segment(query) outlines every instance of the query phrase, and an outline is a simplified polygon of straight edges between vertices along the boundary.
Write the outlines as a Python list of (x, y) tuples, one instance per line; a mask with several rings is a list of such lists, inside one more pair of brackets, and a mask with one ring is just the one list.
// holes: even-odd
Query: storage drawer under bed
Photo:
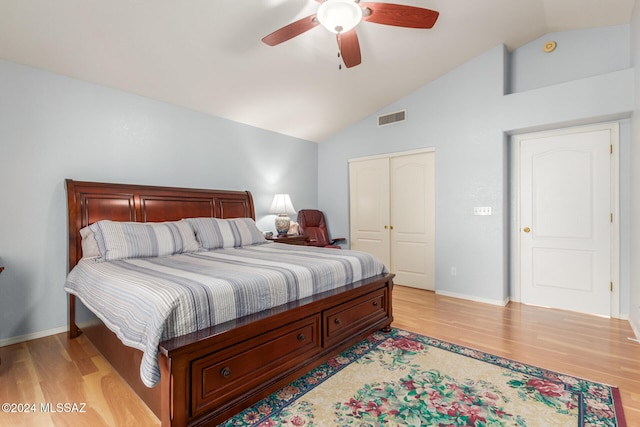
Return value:
[(202, 414), (222, 403), (226, 403), (265, 382), (266, 378), (275, 377), (300, 364), (301, 360), (308, 358), (321, 350), (320, 327), (320, 314), (308, 317), (210, 355), (195, 360), (191, 365), (192, 417)]
[(362, 328), (366, 324), (372, 325), (379, 321), (389, 318), (389, 302), (387, 288), (382, 288), (328, 310), (323, 313), (323, 326), (324, 324), (323, 346), (327, 347), (342, 340), (346, 337), (353, 334)]

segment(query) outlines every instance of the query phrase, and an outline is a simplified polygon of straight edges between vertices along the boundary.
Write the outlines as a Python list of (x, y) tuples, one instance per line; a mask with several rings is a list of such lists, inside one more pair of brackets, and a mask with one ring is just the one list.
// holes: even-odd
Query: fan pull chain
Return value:
[(341, 34), (339, 31), (336, 38), (338, 49), (337, 53), (338, 61), (338, 70), (342, 70), (342, 63), (343, 61), (341, 57)]

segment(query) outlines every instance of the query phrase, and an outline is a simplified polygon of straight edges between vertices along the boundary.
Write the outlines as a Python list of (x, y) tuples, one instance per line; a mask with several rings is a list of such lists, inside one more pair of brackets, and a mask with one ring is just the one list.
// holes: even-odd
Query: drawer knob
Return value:
[(334, 323), (339, 325), (340, 324), (342, 323), (341, 319), (337, 318), (334, 320)]
[(220, 374), (222, 377), (227, 378), (231, 376), (231, 372), (230, 368), (226, 367), (225, 367), (221, 369)]
[(378, 301), (373, 301), (373, 306), (377, 306), (376, 307), (379, 305)]
[(299, 342), (303, 342), (306, 341), (306, 336), (302, 333), (298, 335), (297, 338)]

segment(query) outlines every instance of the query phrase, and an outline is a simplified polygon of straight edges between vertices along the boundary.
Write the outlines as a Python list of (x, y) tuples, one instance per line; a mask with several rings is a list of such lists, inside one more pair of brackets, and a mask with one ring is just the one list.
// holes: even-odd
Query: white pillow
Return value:
[(95, 237), (94, 232), (88, 226), (81, 229), (80, 232), (81, 237), (82, 257), (85, 258), (89, 258), (101, 256), (99, 250)]
[(103, 220), (88, 226), (94, 233), (95, 237), (102, 260), (112, 260), (132, 258), (155, 257), (197, 251), (199, 246), (192, 228), (189, 223), (183, 220), (170, 222), (156, 223), (118, 222)]

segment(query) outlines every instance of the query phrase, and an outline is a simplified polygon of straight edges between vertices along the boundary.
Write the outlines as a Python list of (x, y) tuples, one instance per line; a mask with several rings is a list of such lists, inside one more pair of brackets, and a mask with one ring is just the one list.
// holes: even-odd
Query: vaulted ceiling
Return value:
[(0, 0), (0, 58), (181, 106), (205, 113), (311, 141), (319, 142), (497, 45), (504, 44), (511, 50), (550, 32), (630, 23), (634, 0), (395, 0), (391, 2), (438, 10), (440, 16), (433, 29), (411, 29), (361, 22), (356, 28), (361, 47), (362, 63), (356, 67), (340, 70), (335, 35), (319, 26), (273, 48), (261, 42), (262, 37), (287, 24), (315, 12), (320, 3), (311, 0)]

